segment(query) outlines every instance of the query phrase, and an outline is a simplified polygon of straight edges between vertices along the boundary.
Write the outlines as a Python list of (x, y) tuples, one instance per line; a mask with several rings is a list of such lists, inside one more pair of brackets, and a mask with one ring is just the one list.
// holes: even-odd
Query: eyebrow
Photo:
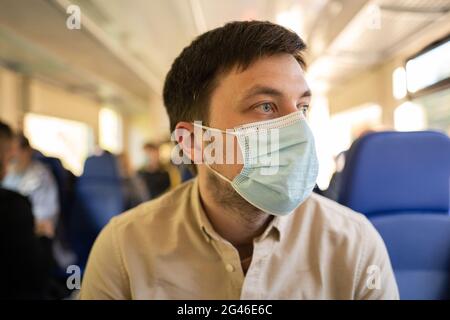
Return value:
[[(244, 101), (254, 96), (263, 94), (278, 97), (284, 96), (282, 92), (274, 88), (266, 86), (257, 85), (253, 87), (249, 90), (249, 92), (240, 100)], [(305, 90), (300, 97), (301, 98), (306, 97), (310, 97), (312, 94), (310, 89)]]

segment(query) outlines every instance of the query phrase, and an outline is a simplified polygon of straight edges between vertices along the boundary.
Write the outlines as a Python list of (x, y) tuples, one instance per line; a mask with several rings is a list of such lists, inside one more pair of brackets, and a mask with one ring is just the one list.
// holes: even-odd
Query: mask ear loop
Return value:
[[(198, 123), (194, 122), (193, 125), (197, 127), (199, 127), (203, 129), (221, 133), (226, 134), (232, 135), (237, 137), (239, 133), (235, 132), (226, 131), (219, 129), (210, 127), (202, 125)], [(220, 178), (226, 182), (227, 182), (231, 184), (233, 182), (232, 181), (214, 169), (209, 165), (207, 161), (204, 161), (203, 164), (211, 171)]]
[(224, 181), (228, 183), (232, 184), (232, 181), (220, 173), (216, 170), (211, 167), (207, 162), (204, 162), (205, 166), (217, 176), (223, 180)]
[[(231, 130), (227, 131), (222, 130), (217, 128), (214, 128), (202, 125), (196, 122), (194, 122), (193, 125), (200, 128), (211, 131), (218, 132), (225, 134), (233, 135), (237, 135), (237, 132), (232, 132)], [(234, 130), (233, 128), (232, 130)]]

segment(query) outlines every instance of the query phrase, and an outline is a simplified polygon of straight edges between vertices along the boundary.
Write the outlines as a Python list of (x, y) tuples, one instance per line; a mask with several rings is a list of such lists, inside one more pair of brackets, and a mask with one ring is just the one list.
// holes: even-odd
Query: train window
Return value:
[(102, 108), (99, 113), (99, 144), (101, 148), (109, 151), (113, 153), (118, 153), (122, 152), (123, 148), (122, 120), (121, 116), (115, 111), (109, 108)]
[(421, 105), (425, 114), (426, 122), (426, 127), (430, 129), (439, 130), (445, 132), (450, 136), (450, 89), (445, 89), (422, 96), (412, 100), (415, 104)]
[(312, 105), (314, 106), (311, 111), (311, 126), (314, 132), (317, 144), (317, 151), (320, 158), (320, 169), (317, 181), (318, 186), (322, 189), (326, 189), (334, 172), (337, 168), (336, 160), (336, 156), (350, 147), (352, 142), (358, 137), (371, 130), (376, 130), (381, 126), (382, 120), (382, 110), (380, 105), (370, 103), (351, 108), (341, 112), (335, 113), (329, 116), (327, 107), (322, 106), (321, 115), (317, 116), (317, 99)]
[(331, 147), (335, 141), (331, 141), (333, 137), (333, 134), (329, 132), (330, 115), (328, 99), (325, 95), (321, 94), (321, 89), (317, 83), (311, 81), (310, 84), (313, 88), (314, 95), (312, 96), (310, 113), (308, 111), (308, 121), (314, 134), (316, 145), (316, 150), (319, 161), (319, 171), (317, 180), (317, 184), (322, 190), (327, 188), (331, 177), (334, 171), (334, 159), (331, 151)]
[(393, 89), (393, 96), (398, 100), (402, 99), (406, 96), (407, 92), (406, 79), (406, 73), (404, 68), (403, 67), (399, 67), (394, 70), (392, 77)]
[(410, 93), (415, 93), (448, 80), (450, 79), (450, 39), (438, 45), (436, 45), (412, 58), (407, 61), (406, 66), (407, 88)]
[(354, 140), (368, 131), (376, 129), (382, 124), (382, 107), (376, 104), (366, 104), (361, 106), (355, 107), (345, 111), (334, 114), (331, 118), (331, 129), (333, 133), (333, 154), (336, 155), (343, 151), (348, 149)]
[(36, 114), (32, 113), (27, 113), (24, 119), (24, 133), (29, 139), (32, 146), (47, 155), (59, 158), (63, 163), (65, 167), (78, 176), (82, 173), (84, 161), (89, 153), (93, 146), (93, 131), (89, 126), (81, 122)]
[(425, 129), (426, 125), (426, 117), (424, 109), (422, 105), (408, 101), (398, 106), (394, 111), (394, 125), (396, 130), (401, 131), (414, 131), (421, 130)]

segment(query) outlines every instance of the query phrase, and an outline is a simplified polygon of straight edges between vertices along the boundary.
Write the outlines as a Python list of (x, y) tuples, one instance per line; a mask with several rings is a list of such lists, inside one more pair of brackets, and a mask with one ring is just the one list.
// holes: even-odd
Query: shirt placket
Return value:
[(223, 267), (228, 277), (232, 291), (229, 298), (234, 299), (239, 299), (241, 291), (244, 280), (244, 275), (240, 263), (240, 259), (238, 251), (234, 248), (231, 244), (219, 239), (211, 239), (211, 243), (216, 250), (219, 254), (222, 259)]
[(272, 237), (268, 237), (260, 241), (254, 241), (254, 246), (252, 260), (246, 275), (243, 282), (240, 299), (245, 300), (256, 300), (263, 299), (264, 288), (261, 287), (261, 278), (267, 276), (262, 274), (263, 267), (271, 253), (273, 249), (275, 242)]

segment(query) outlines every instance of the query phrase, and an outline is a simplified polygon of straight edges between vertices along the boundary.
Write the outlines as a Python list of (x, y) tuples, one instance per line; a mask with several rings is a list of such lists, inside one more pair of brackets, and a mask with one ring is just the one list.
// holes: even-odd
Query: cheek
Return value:
[(234, 164), (227, 167), (229, 167), (228, 169), (231, 177), (233, 177), (233, 178), (238, 175), (241, 171), (243, 167), (243, 165), (241, 164)]
[(243, 166), (242, 164), (223, 164), (221, 165), (216, 165), (215, 168), (217, 170), (223, 175), (229, 179), (229, 180), (233, 180), (241, 171)]
[(217, 149), (222, 150), (222, 154), (219, 153), (214, 155), (218, 158), (214, 160), (222, 159), (221, 162), (215, 162), (214, 167), (222, 174), (226, 177), (231, 180), (241, 172), (243, 167), (242, 154), (236, 138), (224, 135), (223, 140), (219, 141), (216, 140), (217, 144), (215, 146)]

